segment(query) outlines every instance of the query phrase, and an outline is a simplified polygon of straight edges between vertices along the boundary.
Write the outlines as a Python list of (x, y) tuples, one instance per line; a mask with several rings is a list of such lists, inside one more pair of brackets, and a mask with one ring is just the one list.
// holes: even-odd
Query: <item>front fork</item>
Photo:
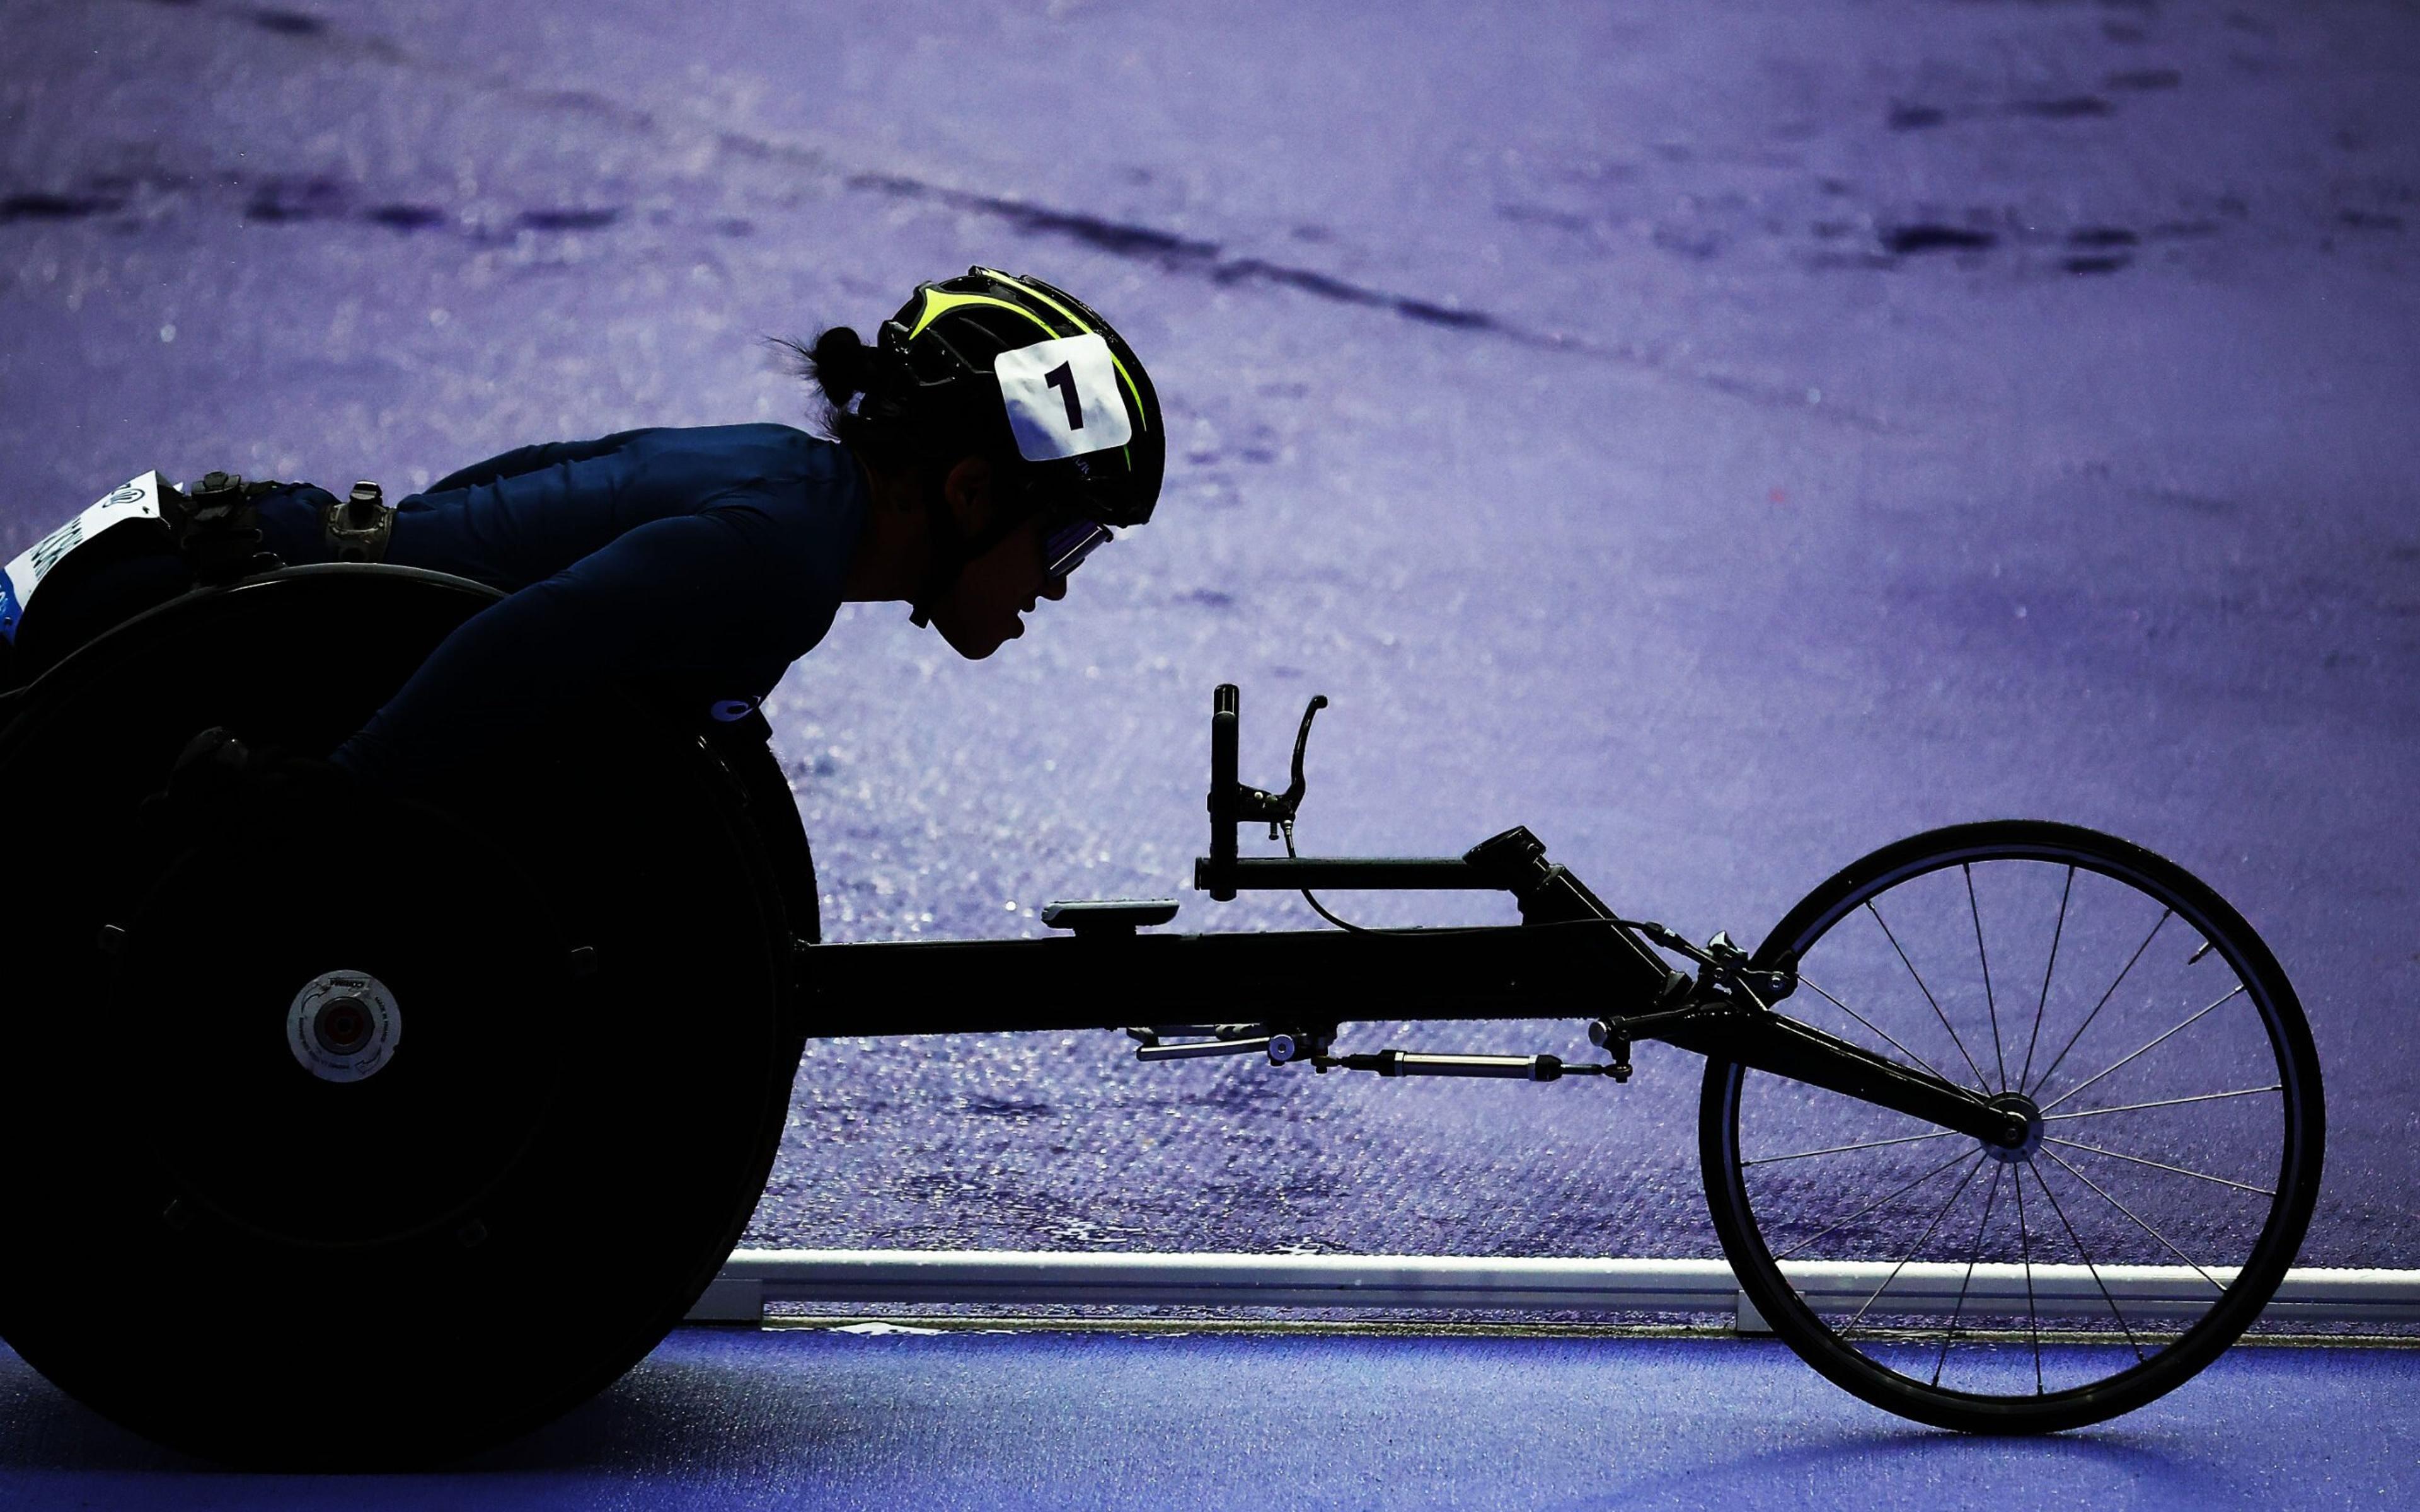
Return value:
[(1990, 1101), (1986, 1094), (1884, 1058), (1848, 1041), (1768, 1009), (1731, 1001), (1682, 1016), (1646, 1035), (1688, 1050), (1846, 1095), (1976, 1137), (1993, 1147), (2014, 1149), (2025, 1144), (2029, 1125), (2024, 1114)]
[(1751, 970), (1746, 955), (1721, 934), (1702, 949), (1660, 925), (1624, 922), (1564, 867), (1547, 861), (1543, 844), (1525, 827), (1515, 827), (1475, 847), (1465, 858), (1514, 894), (1526, 925), (1596, 918), (1690, 958), (1702, 968), (1698, 980), (1672, 971), (1656, 995), (1656, 1008), (1641, 1014), (1602, 1019), (1591, 1026), (1591, 1040), (1613, 1054), (1609, 1072), (1617, 1081), (1628, 1080), (1628, 1045), (1636, 1040), (1653, 1040), (1821, 1088), (1916, 1117), (2003, 1148), (2019, 1148), (2027, 1138), (2027, 1119), (1976, 1091), (1889, 1060), (1773, 1010), (1769, 1005), (1796, 988), (1795, 972)]

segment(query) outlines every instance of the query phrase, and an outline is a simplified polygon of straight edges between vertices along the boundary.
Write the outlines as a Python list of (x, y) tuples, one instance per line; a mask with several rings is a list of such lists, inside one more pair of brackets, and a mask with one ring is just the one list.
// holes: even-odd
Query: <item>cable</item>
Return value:
[[(1326, 909), (1307, 887), (1300, 892), (1311, 908), (1323, 918), (1342, 929), (1353, 933), (1373, 933), (1365, 928), (1342, 919)], [(1289, 859), (1297, 858), (1293, 836), (1294, 821), (1289, 817), (1280, 822)]]
[[(1430, 935), (1459, 933), (1483, 933), (1488, 926), (1443, 927), (1414, 927), (1403, 929), (1376, 929), (1354, 924), (1329, 912), (1307, 887), (1300, 894), (1318, 916), (1331, 924), (1353, 933), (1417, 933)], [(1606, 921), (1618, 927), (1638, 930), (1656, 942), (1708, 965), (1714, 964), (1674, 932), (1657, 922), (1613, 918)], [(1294, 821), (1283, 817), (1278, 821), (1289, 859), (1298, 858), (1294, 840)]]

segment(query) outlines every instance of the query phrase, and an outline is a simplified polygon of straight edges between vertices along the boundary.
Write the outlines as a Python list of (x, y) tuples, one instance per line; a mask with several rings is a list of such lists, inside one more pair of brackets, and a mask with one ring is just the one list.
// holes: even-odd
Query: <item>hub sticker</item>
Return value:
[(287, 1044), (297, 1062), (313, 1075), (328, 1082), (355, 1083), (373, 1075), (389, 1063), (400, 1038), (401, 1018), (392, 993), (380, 980), (364, 972), (344, 970), (324, 972), (304, 985), (289, 1004), (287, 1027)]
[(1047, 461), (1125, 446), (1131, 439), (1132, 425), (1119, 391), (1117, 370), (1106, 340), (1095, 332), (1045, 342), (1001, 353), (995, 360), (994, 368), (1020, 455), (1029, 461)]
[(155, 470), (119, 487), (38, 541), (0, 571), (0, 635), (13, 643), (19, 623), (39, 582), (71, 551), (127, 520), (160, 517), (160, 498), (167, 484)]

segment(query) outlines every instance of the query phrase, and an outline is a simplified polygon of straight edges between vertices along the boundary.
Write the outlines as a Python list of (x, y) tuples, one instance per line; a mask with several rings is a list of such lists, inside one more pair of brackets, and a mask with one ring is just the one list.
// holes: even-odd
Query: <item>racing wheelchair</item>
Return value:
[[(763, 1189), (808, 1037), (1095, 1029), (1126, 1034), (1139, 1059), (1248, 1057), (1279, 1074), (1435, 1076), (1567, 1085), (1547, 1096), (1610, 1095), (1647, 1040), (1704, 1056), (1699, 1146), (1712, 1216), (1746, 1298), (1791, 1348), (1837, 1384), (1907, 1418), (1973, 1432), (2055, 1431), (2123, 1413), (2188, 1381), (2254, 1322), (2291, 1262), (2315, 1202), (2324, 1138), (2319, 1067), (2286, 975), (2240, 914), (2178, 865), (2095, 831), (2025, 820), (1955, 825), (1885, 846), (1818, 886), (1752, 949), (1619, 915), (1519, 827), (1450, 858), (1326, 859), (1293, 854), (1315, 699), (1297, 731), (1291, 785), (1272, 793), (1239, 780), (1239, 692), (1213, 696), (1208, 848), (1194, 883), (1217, 901), (1248, 889), (1490, 889), (1512, 895), (1522, 922), (1498, 927), (1154, 934), (1177, 910), (1169, 900), (1054, 904), (1042, 940), (823, 944), (808, 839), (761, 727), (704, 727), (631, 695), (566, 711), (432, 805), (298, 780), (197, 806), (165, 789), (189, 736), (215, 725), (295, 752), (324, 752), (367, 718), (450, 631), (498, 596), (483, 585), (402, 566), (240, 561), (70, 649), (0, 699), (0, 802), (12, 840), (0, 933), (9, 989), (0, 1026), (1, 1336), (60, 1388), (143, 1435), (227, 1462), (287, 1468), (394, 1468), (454, 1458), (533, 1428), (612, 1383), (681, 1319), (728, 1256)], [(1460, 1055), (1345, 1045), (1358, 1020), (1569, 1020), (1595, 1054)], [(1239, 855), (1238, 829), (1262, 824), (1286, 856)]]

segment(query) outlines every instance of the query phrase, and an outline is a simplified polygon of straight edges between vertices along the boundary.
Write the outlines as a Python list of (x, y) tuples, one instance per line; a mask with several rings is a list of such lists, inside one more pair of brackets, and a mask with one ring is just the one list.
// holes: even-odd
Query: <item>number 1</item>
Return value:
[(1069, 429), (1073, 431), (1083, 428), (1083, 418), (1073, 378), (1071, 364), (1063, 362), (1046, 375), (1046, 385), (1061, 390), (1065, 407)]

